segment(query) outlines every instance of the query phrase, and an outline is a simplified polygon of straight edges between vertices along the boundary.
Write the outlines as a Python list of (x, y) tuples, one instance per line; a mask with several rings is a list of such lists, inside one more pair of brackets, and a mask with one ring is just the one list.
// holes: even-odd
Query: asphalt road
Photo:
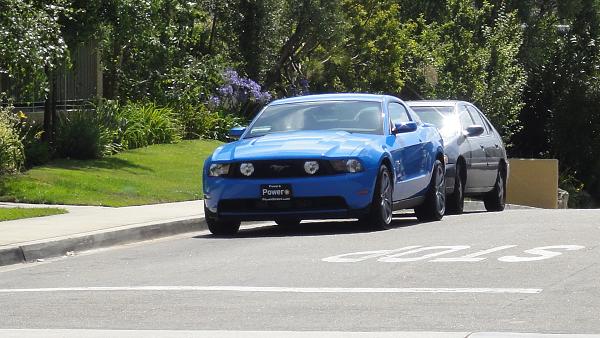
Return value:
[(38, 263), (0, 268), (0, 329), (243, 330), (268, 331), (341, 331), (364, 332), (395, 331), (484, 331), (556, 333), (600, 333), (600, 210), (509, 210), (501, 213), (470, 213), (459, 216), (447, 216), (441, 222), (419, 223), (410, 215), (398, 215), (390, 230), (370, 232), (353, 222), (311, 222), (292, 228), (282, 228), (269, 223), (246, 226), (236, 238), (216, 238), (205, 232), (89, 253)]

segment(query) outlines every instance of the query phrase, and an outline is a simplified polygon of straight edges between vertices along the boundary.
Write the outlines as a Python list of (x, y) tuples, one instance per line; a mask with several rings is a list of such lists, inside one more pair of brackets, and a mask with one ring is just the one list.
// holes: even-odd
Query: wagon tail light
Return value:
[(211, 163), (208, 173), (208, 175), (212, 177), (217, 177), (226, 175), (229, 173), (230, 165), (231, 164), (225, 164), (213, 163), (212, 165)]
[(364, 171), (364, 167), (360, 161), (356, 159), (346, 159), (342, 160), (334, 160), (330, 161), (331, 164), (334, 170), (338, 172), (352, 173), (356, 173)]

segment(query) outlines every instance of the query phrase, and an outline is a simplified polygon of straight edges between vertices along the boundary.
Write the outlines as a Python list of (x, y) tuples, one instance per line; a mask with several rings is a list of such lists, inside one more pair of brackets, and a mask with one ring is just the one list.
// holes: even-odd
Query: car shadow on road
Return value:
[[(310, 236), (367, 233), (385, 231), (418, 225), (423, 223), (418, 222), (413, 214), (407, 213), (395, 214), (391, 224), (385, 229), (375, 229), (367, 224), (362, 224), (356, 221), (348, 220), (308, 221), (303, 221), (300, 225), (294, 226), (279, 226), (272, 222), (262, 222), (255, 227), (248, 228), (244, 228), (244, 223), (237, 234), (227, 238), (246, 238), (269, 237), (289, 237)], [(222, 238), (222, 236), (217, 236), (210, 234), (193, 237), (197, 239)]]
[[(465, 210), (461, 215), (478, 214), (488, 213), (486, 212), (488, 211), (483, 210)], [(449, 214), (448, 214), (447, 216), (453, 216)]]

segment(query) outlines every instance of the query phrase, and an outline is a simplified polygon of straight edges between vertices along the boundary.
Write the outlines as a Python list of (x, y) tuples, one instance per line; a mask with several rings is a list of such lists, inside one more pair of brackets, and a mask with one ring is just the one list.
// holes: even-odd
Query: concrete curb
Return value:
[(70, 252), (78, 252), (155, 239), (184, 233), (200, 231), (208, 228), (204, 217), (193, 218), (141, 225), (126, 226), (67, 236), (24, 243), (0, 249), (0, 266), (31, 262), (41, 259), (63, 256)]
[(25, 259), (23, 255), (23, 252), (20, 247), (11, 247), (4, 249), (0, 249), (0, 266), (15, 264), (21, 263), (25, 261)]

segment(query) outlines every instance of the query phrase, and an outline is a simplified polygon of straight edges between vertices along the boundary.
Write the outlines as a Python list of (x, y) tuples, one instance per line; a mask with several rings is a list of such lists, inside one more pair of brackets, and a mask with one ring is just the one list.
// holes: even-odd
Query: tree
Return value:
[(0, 55), (0, 75), (21, 79), (25, 78), (40, 77), (40, 73), (45, 75), (44, 82), (40, 84), (46, 93), (45, 101), (44, 126), (44, 139), (48, 140), (52, 139), (56, 117), (54, 81), (54, 72), (64, 58), (67, 47), (61, 31), (60, 18), (69, 13), (68, 1), (64, 0), (38, 1), (16, 0), (6, 0), (0, 3)]
[(318, 60), (308, 64), (309, 70), (315, 80), (314, 88), (324, 91), (355, 91), (398, 94), (413, 77), (415, 66), (416, 49), (414, 36), (419, 25), (413, 21), (400, 21), (400, 6), (393, 1), (383, 1), (363, 0), (359, 1), (347, 0), (342, 3), (346, 24), (344, 37), (342, 41), (335, 49), (324, 46), (319, 48), (319, 58), (324, 61)]

